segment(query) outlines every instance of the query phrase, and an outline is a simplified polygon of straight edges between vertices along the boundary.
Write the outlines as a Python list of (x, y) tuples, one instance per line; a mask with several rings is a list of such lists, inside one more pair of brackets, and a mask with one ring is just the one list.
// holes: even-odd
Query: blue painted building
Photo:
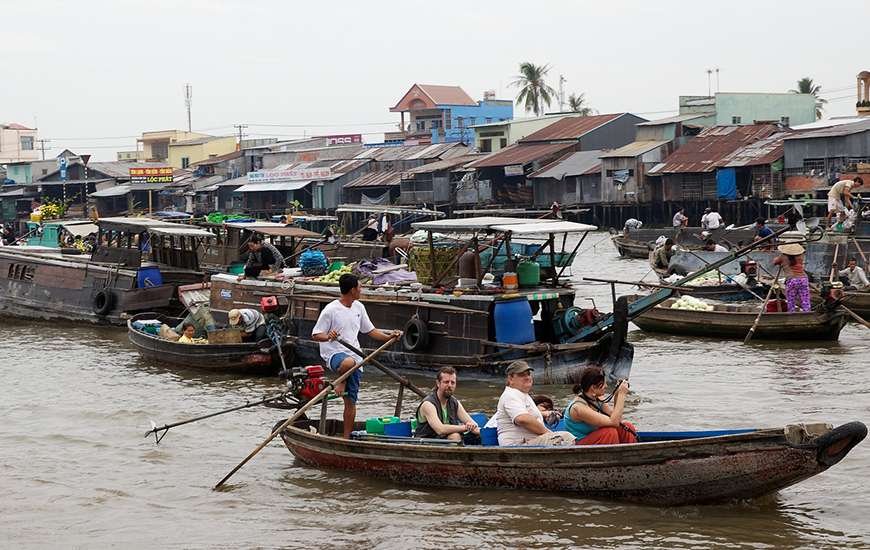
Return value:
[(401, 113), (400, 131), (385, 133), (385, 143), (402, 143), (412, 145), (423, 144), (460, 142), (471, 144), (475, 143), (475, 134), (471, 126), (508, 120), (513, 119), (513, 102), (509, 100), (499, 100), (494, 98), (494, 93), (487, 92), (483, 100), (475, 101), (459, 86), (426, 85), (414, 84), (411, 88), (390, 111)]

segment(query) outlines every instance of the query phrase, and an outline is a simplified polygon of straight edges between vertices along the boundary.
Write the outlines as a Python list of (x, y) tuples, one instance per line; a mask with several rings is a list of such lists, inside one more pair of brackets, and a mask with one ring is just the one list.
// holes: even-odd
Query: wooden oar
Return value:
[(782, 266), (778, 269), (775, 279), (768, 292), (762, 305), (758, 315), (744, 340), (744, 344), (748, 344), (755, 332), (762, 316), (766, 310), (767, 305), (774, 290), (778, 284), (778, 280), (782, 270)]
[(831, 271), (829, 279), (829, 282), (833, 283), (835, 278), (835, 274), (838, 269), (838, 262), (839, 242), (835, 246), (835, 251)]
[[(223, 478), (213, 488), (218, 489), (241, 468), (289, 425), (300, 417), (330, 393), (334, 389), (331, 387), (327, 387), (304, 405), (279, 426), (259, 445)], [(354, 372), (380, 354), (395, 342), (397, 338), (393, 337), (366, 357), (359, 363), (333, 381), (332, 385), (343, 382), (351, 376)]]
[(864, 266), (867, 267), (867, 258), (860, 245), (857, 240), (853, 237), (852, 236), (852, 240), (856, 247), (861, 257), (864, 262)]
[(838, 304), (842, 309), (848, 313), (851, 317), (864, 326), (870, 330), (870, 323), (869, 323), (850, 309), (846, 307), (846, 306), (842, 304)]
[[(407, 379), (381, 363), (375, 359), (371, 359), (370, 363), (389, 376), (421, 397), (426, 397), (427, 393), (422, 390)], [(350, 344), (338, 337), (337, 341), (352, 352), (362, 357), (364, 354), (361, 350)]]

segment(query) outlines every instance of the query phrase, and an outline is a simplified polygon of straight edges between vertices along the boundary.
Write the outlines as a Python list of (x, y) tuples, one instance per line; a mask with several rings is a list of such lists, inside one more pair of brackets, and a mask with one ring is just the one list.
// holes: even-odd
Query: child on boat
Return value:
[(579, 384), (573, 386), (577, 397), (569, 403), (564, 413), (565, 429), (576, 437), (576, 445), (615, 444), (637, 442), (636, 430), (632, 424), (622, 419), (626, 396), (629, 391), (628, 380), (619, 383), (613, 395), (614, 405), (607, 404), (608, 399), (602, 399), (606, 392), (605, 372), (599, 367), (589, 367), (582, 372)]

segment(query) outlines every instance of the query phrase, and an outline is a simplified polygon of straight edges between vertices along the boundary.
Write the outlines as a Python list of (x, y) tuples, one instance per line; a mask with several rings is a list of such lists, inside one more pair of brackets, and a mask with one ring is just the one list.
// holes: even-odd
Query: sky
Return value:
[[(550, 65), (549, 84), (558, 89), (559, 74), (566, 78), (565, 93), (584, 93), (589, 105), (602, 113), (630, 111), (650, 119), (676, 114), (678, 95), (707, 95), (707, 69), (718, 67), (720, 91), (764, 92), (789, 91), (800, 77), (809, 76), (822, 86), (826, 116), (854, 115), (856, 74), (870, 68), (867, 41), (845, 22), (870, 20), (870, 1), (835, 1), (820, 11), (818, 1), (792, 0), (786, 2), (733, 0), (728, 2), (642, 1), (442, 1), (305, 2), (253, 0), (123, 0), (29, 1), (0, 0), (0, 121), (39, 127), (39, 138), (48, 139), (46, 157), (67, 148), (100, 160), (114, 160), (116, 150), (132, 150), (140, 132), (187, 127), (183, 90), (186, 83), (193, 85), (192, 129), (215, 135), (233, 135), (235, 124), (247, 124), (246, 138), (363, 133), (367, 142), (380, 141), (383, 132), (395, 130), (400, 115), (388, 111), (414, 83), (460, 85), (476, 100), (493, 88), (498, 98), (515, 99), (517, 89), (510, 86), (522, 61)], [(825, 26), (822, 18), (843, 23)], [(514, 116), (525, 116), (520, 106)]]

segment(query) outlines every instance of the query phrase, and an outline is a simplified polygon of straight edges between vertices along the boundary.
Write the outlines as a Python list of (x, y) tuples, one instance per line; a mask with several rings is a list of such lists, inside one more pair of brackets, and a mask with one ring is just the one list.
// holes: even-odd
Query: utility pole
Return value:
[(716, 88), (717, 94), (720, 90), (719, 83), (719, 71), (720, 71), (718, 67), (715, 68), (716, 78)]
[(559, 79), (559, 111), (564, 112), (565, 97), (564, 86), (565, 82), (567, 81), (564, 76), (560, 74)]
[(192, 132), (191, 114), (192, 98), (192, 85), (188, 83), (184, 85), (184, 93), (186, 109), (187, 113), (188, 125), (188, 131)]
[(42, 154), (42, 160), (45, 160), (45, 144), (51, 142), (51, 140), (45, 139), (41, 139), (37, 140), (40, 144), (40, 146)]
[(706, 97), (712, 97), (711, 82), (711, 77), (713, 70), (711, 69), (706, 69), (708, 84), (708, 96)]
[(242, 149), (241, 145), (243, 137), (243, 130), (247, 128), (249, 126), (246, 124), (238, 124), (236, 125), (232, 126), (238, 130), (238, 147), (237, 151)]

